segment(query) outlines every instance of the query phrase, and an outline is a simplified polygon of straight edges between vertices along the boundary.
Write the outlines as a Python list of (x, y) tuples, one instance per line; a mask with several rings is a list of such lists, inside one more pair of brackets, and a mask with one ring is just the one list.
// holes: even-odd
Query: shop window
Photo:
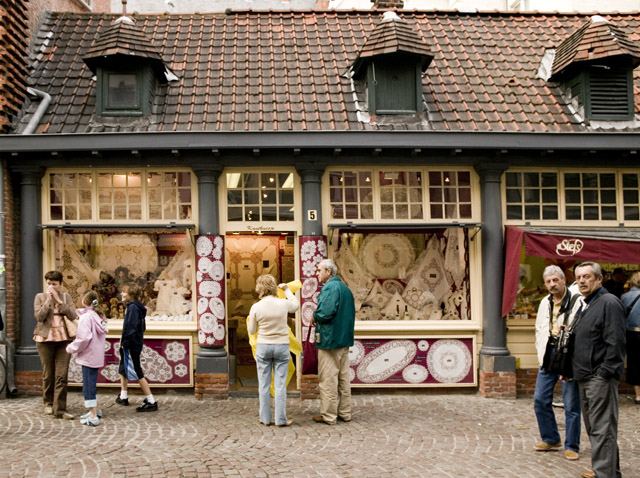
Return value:
[(356, 319), (362, 321), (466, 320), (470, 320), (469, 294), (468, 235), (466, 230), (459, 228), (447, 228), (421, 233), (368, 233), (339, 231), (337, 251), (334, 258), (339, 273), (354, 295), (356, 306)]
[(373, 219), (373, 173), (370, 171), (352, 172), (340, 171), (333, 171), (329, 173), (329, 179), (331, 210), (331, 217), (335, 219)]
[(49, 175), (50, 183), (49, 196), (50, 218), (54, 220), (71, 221), (92, 219), (92, 174), (88, 173), (55, 173)]
[(567, 220), (617, 220), (616, 196), (616, 173), (564, 173), (564, 183), (565, 215)]
[(264, 221), (294, 221), (294, 178), (293, 173), (286, 172), (282, 173), (273, 173), (227, 173), (226, 178), (228, 221), (235, 221), (259, 222)]
[(160, 222), (187, 221), (193, 219), (192, 206), (192, 180), (191, 173), (186, 171), (127, 171), (117, 172), (93, 171), (88, 173), (82, 172), (49, 172), (48, 177), (49, 220), (68, 222), (127, 221), (137, 222), (152, 221)]
[(506, 189), (507, 219), (522, 220), (558, 220), (558, 174), (554, 172), (507, 172), (505, 176)]
[(640, 220), (640, 186), (639, 175), (636, 173), (626, 173), (622, 175), (622, 188), (623, 196), (624, 218), (625, 221), (635, 221)]
[(424, 170), (407, 171), (390, 169), (381, 169), (355, 172), (333, 171), (328, 172), (329, 192), (329, 201), (331, 209), (331, 218), (341, 220), (378, 220), (407, 221), (431, 219), (435, 220), (450, 219), (469, 219), (473, 217), (471, 171), (456, 171)]
[(472, 218), (471, 197), (471, 180), (470, 173), (466, 171), (429, 171), (429, 195), (430, 213), (432, 219), (447, 219)]
[(422, 188), (422, 173), (418, 171), (416, 172), (394, 171), (384, 171), (379, 173), (381, 212), (381, 219), (423, 219), (424, 215), (423, 209)]
[(49, 242), (48, 249), (53, 256), (54, 268), (62, 272), (64, 286), (72, 297), (75, 304), (81, 304), (82, 297), (88, 290), (95, 290), (100, 298), (100, 311), (109, 319), (124, 319), (125, 306), (121, 300), (120, 290), (124, 284), (134, 282), (142, 288), (142, 302), (147, 308), (147, 321), (181, 322), (194, 320), (191, 295), (194, 281), (193, 248), (191, 237), (184, 233), (167, 233), (163, 231), (115, 233), (95, 233), (84, 231), (73, 231), (49, 230), (47, 237)]

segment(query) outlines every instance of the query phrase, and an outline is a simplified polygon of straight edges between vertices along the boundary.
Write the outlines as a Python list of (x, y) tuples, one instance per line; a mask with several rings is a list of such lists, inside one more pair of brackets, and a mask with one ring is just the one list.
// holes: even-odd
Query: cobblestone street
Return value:
[[(264, 427), (257, 422), (258, 398), (233, 397), (225, 401), (198, 401), (188, 393), (158, 395), (160, 409), (157, 413), (136, 414), (134, 403), (142, 399), (132, 395), (132, 406), (120, 407), (114, 403), (115, 393), (99, 391), (105, 417), (97, 428), (82, 426), (78, 420), (70, 421), (57, 420), (42, 414), (41, 398), (25, 398), (0, 401), (0, 477), (161, 477), (276, 477), (348, 476), (369, 477), (382, 476), (405, 477), (578, 477), (590, 464), (590, 449), (587, 437), (583, 429), (581, 456), (578, 462), (567, 461), (562, 452), (535, 453), (531, 448), (539, 439), (531, 399), (507, 400), (484, 399), (477, 395), (355, 394), (353, 422), (330, 426), (312, 423), (311, 417), (317, 412), (318, 402), (289, 397), (287, 414), (296, 422), (289, 428)], [(628, 395), (621, 398), (619, 439), (623, 476), (638, 476), (640, 437), (638, 430), (640, 410)], [(81, 393), (73, 391), (69, 398), (69, 410), (76, 414), (83, 413)], [(562, 429), (564, 421), (562, 409), (555, 409)]]

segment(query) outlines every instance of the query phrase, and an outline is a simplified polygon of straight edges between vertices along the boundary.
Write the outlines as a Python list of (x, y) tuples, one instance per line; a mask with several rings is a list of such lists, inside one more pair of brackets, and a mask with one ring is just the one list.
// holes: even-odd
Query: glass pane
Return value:
[(392, 204), (382, 204), (381, 207), (381, 217), (384, 219), (393, 219), (394, 217), (394, 209)]
[(260, 220), (260, 216), (257, 208), (253, 207), (245, 207), (244, 210), (244, 220), (249, 221), (258, 221)]
[(102, 173), (98, 174), (98, 187), (111, 187), (112, 183), (111, 185), (112, 174), (108, 173)]
[(358, 217), (358, 206), (356, 205), (346, 205), (345, 208), (345, 215), (347, 219), (357, 219)]
[(132, 205), (134, 204), (139, 205), (141, 204), (141, 191), (137, 189), (132, 190), (134, 191), (129, 191), (129, 204)]
[(409, 180), (408, 182), (410, 186), (421, 186), (422, 182), (422, 178), (421, 177), (422, 173), (420, 172), (410, 172), (409, 175)]
[(539, 203), (540, 199), (540, 190), (538, 189), (525, 189), (524, 192), (525, 199), (525, 203)]
[(470, 188), (462, 187), (464, 188), (459, 188), (458, 193), (460, 202), (471, 202), (471, 190)]
[(584, 204), (597, 204), (598, 202), (598, 191), (596, 190), (584, 190), (583, 193), (583, 200)]
[(77, 187), (77, 175), (72, 173), (73, 174), (64, 174), (63, 177), (63, 184), (65, 188), (76, 187)]
[(519, 206), (507, 206), (507, 219), (513, 219), (515, 220), (522, 219), (522, 208)]
[(51, 188), (60, 188), (63, 186), (62, 175), (60, 174), (50, 174), (50, 182)]
[(445, 202), (457, 202), (457, 192), (456, 188), (444, 188), (444, 198)]
[(541, 183), (542, 187), (556, 187), (557, 185), (557, 174), (555, 173), (541, 173), (542, 182)]
[(189, 205), (182, 205), (180, 208), (180, 219), (186, 220), (187, 219), (191, 219), (191, 206)]
[(410, 214), (411, 219), (423, 219), (423, 210), (422, 205), (418, 204), (413, 204), (410, 206), (411, 216)]
[(580, 191), (578, 190), (565, 190), (565, 201), (568, 203), (574, 204), (578, 204), (581, 202), (580, 197)]
[[(410, 191), (410, 202), (422, 202), (422, 189), (420, 188), (411, 188)], [(461, 189), (460, 191), (461, 197), (461, 201), (462, 199), (462, 192), (466, 189)]]
[(330, 188), (330, 202), (342, 202), (343, 199), (342, 190), (341, 188)]
[(539, 173), (535, 172), (537, 173), (523, 173), (524, 186), (527, 187), (539, 187)]
[(459, 207), (460, 214), (460, 218), (471, 218), (472, 216), (472, 209), (471, 204), (461, 204)]
[(51, 206), (50, 209), (51, 220), (61, 220), (63, 219), (62, 214), (62, 206)]
[(344, 219), (344, 215), (343, 206), (341, 205), (332, 205), (332, 218), (337, 219)]
[(108, 74), (108, 95), (107, 106), (110, 108), (137, 108), (137, 92), (136, 75), (124, 74)]
[(469, 172), (458, 172), (458, 186), (471, 186), (470, 177), (471, 176)]
[(509, 203), (513, 203), (514, 202), (518, 203), (522, 202), (522, 191), (519, 189), (507, 189), (507, 202)]
[(558, 208), (555, 206), (543, 206), (542, 210), (543, 212), (543, 219), (548, 220), (554, 220), (558, 219)]
[(53, 204), (61, 204), (62, 202), (62, 192), (60, 191), (54, 190), (50, 190), (50, 203)]
[(554, 203), (558, 202), (558, 200), (557, 189), (543, 189), (542, 192), (542, 202), (545, 203)]
[(77, 192), (79, 192), (79, 202), (82, 204), (91, 204), (92, 195), (90, 189), (81, 189)]
[(92, 218), (92, 211), (91, 206), (81, 206), (80, 209), (80, 215), (79, 219), (82, 220), (91, 220)]
[(227, 203), (230, 204), (242, 204), (242, 191), (238, 190), (227, 190)]
[(128, 186), (131, 187), (140, 187), (141, 185), (141, 174), (139, 173), (130, 173), (128, 177)]
[(345, 188), (344, 195), (345, 193), (345, 202), (351, 203), (358, 202), (357, 191), (357, 189), (353, 188)]
[(429, 191), (430, 197), (430, 201), (438, 203), (443, 201), (442, 189), (440, 188), (430, 188)]
[(191, 201), (191, 189), (188, 189), (182, 188), (178, 190), (179, 198), (180, 203), (184, 204), (185, 203), (190, 203)]
[(282, 204), (293, 204), (294, 200), (293, 199), (293, 190), (283, 190), (279, 191), (279, 203)]
[(159, 205), (150, 205), (149, 208), (149, 215), (150, 219), (162, 219), (162, 213), (161, 206)]
[(361, 219), (373, 219), (373, 206), (369, 204), (364, 204), (366, 205), (361, 205), (360, 211), (361, 217)]
[(116, 205), (113, 209), (113, 213), (114, 215), (113, 219), (123, 220), (127, 219), (127, 207), (125, 206)]
[(329, 173), (329, 184), (332, 186), (338, 186), (342, 185), (342, 172), (333, 171)]
[(586, 220), (595, 220), (599, 219), (599, 211), (597, 206), (585, 206), (584, 209), (583, 213), (584, 215), (583, 219)]
[(165, 204), (163, 208), (163, 215), (165, 220), (173, 220), (177, 219), (177, 207), (175, 203), (170, 203), (172, 204)]
[(178, 186), (185, 187), (189, 187), (190, 189), (191, 183), (191, 173), (187, 172), (179, 172), (178, 175)]
[(443, 207), (440, 205), (432, 204), (430, 207), (430, 212), (431, 218), (434, 218), (438, 219), (443, 218)]
[(519, 173), (508, 173), (510, 172), (506, 173), (506, 186), (509, 187), (516, 187), (521, 186), (521, 174)]
[(359, 172), (359, 182), (360, 186), (370, 186), (371, 184), (371, 179), (372, 175), (371, 172), (367, 171), (365, 172)]
[(294, 212), (293, 207), (289, 206), (285, 206), (287, 207), (279, 207), (279, 220), (282, 221), (292, 221), (294, 218)]
[(258, 174), (250, 173), (246, 173), (244, 174), (243, 175), (243, 186), (246, 188), (258, 188), (259, 183), (259, 179)]
[(565, 211), (566, 219), (571, 220), (578, 220), (582, 219), (581, 212), (581, 208), (576, 206), (569, 206), (565, 208)]
[(623, 199), (625, 204), (637, 204), (639, 201), (639, 191), (637, 190), (624, 190), (623, 193)]
[(640, 209), (637, 207), (624, 207), (624, 219), (627, 220), (636, 220), (640, 219)]
[(127, 191), (123, 190), (117, 189), (119, 190), (114, 190), (114, 203), (118, 204), (125, 203), (127, 199), (126, 192)]
[(275, 188), (276, 186), (276, 174), (271, 173), (273, 174), (262, 174), (261, 181), (261, 187), (264, 188)]
[(294, 185), (294, 178), (293, 173), (281, 173), (279, 174), (278, 175), (278, 184), (279, 188), (284, 189), (293, 189)]
[(178, 201), (176, 195), (177, 191), (174, 189), (163, 189), (163, 202), (166, 203), (170, 203), (174, 204)]
[(259, 191), (255, 190), (245, 190), (244, 193), (244, 204), (248, 205), (251, 204), (255, 204), (255, 205), (259, 204)]
[(129, 207), (129, 219), (134, 220), (138, 220), (142, 219), (142, 211), (141, 206), (137, 205)]
[(113, 176), (112, 174), (113, 187), (118, 187), (123, 188), (127, 186), (127, 175), (123, 174), (114, 174)]
[(84, 188), (91, 188), (92, 176), (91, 174), (87, 174), (81, 173), (83, 174), (78, 174), (78, 183), (79, 187)]
[(277, 208), (275, 207), (270, 206), (266, 207), (262, 207), (262, 220), (265, 221), (277, 221)]
[(601, 209), (602, 220), (616, 220), (617, 218), (617, 208), (614, 206), (602, 206)]
[(565, 173), (564, 177), (565, 179), (565, 187), (569, 187), (574, 188), (580, 187), (580, 177), (579, 173)]
[(150, 189), (149, 191), (148, 189), (148, 194), (149, 202), (154, 203), (160, 203), (161, 201), (161, 190), (159, 189)]
[(623, 187), (628, 188), (637, 188), (638, 186), (638, 175), (636, 174), (624, 174), (622, 175), (623, 181)]
[(458, 206), (454, 204), (446, 204), (445, 207), (445, 217), (448, 218), (454, 219), (458, 218)]
[(525, 205), (525, 219), (535, 220), (540, 219), (540, 207), (537, 205), (532, 206), (530, 205)]
[[(262, 190), (262, 204), (276, 204), (276, 190), (272, 190), (268, 189), (266, 190)], [(275, 216), (275, 211), (274, 214)]]
[(240, 207), (228, 207), (228, 220), (231, 221), (242, 221), (242, 208)]
[(75, 206), (66, 206), (64, 209), (65, 216), (64, 220), (76, 220), (78, 219), (77, 214), (77, 210)]
[(107, 205), (105, 206), (100, 206), (99, 209), (99, 218), (102, 219), (112, 219), (111, 205)]
[(598, 175), (595, 173), (586, 173), (582, 174), (582, 187), (589, 188), (594, 188), (598, 187)]
[(372, 202), (372, 189), (370, 188), (361, 188), (360, 191), (360, 201), (363, 202)]
[(161, 180), (161, 175), (158, 173), (148, 173), (147, 176), (147, 180), (148, 186), (153, 188), (158, 187), (160, 186)]
[(396, 208), (396, 219), (408, 219), (408, 206), (406, 205), (397, 205)]
[(441, 173), (439, 172), (429, 172), (429, 184), (433, 186), (437, 186), (442, 185), (442, 180)]
[(357, 177), (355, 173), (345, 172), (343, 178), (342, 186), (356, 186), (357, 184)]
[(398, 202), (407, 202), (407, 192), (406, 188), (402, 187), (396, 187), (395, 190), (395, 201)]
[(605, 188), (616, 188), (615, 174), (607, 173), (605, 174), (600, 174), (600, 187)]
[(601, 203), (606, 204), (615, 204), (616, 202), (616, 194), (615, 190), (601, 190)]

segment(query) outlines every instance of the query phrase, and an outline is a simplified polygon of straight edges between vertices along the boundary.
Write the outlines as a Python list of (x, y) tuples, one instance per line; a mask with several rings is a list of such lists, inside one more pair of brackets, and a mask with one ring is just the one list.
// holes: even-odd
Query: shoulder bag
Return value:
[[(550, 335), (547, 344), (543, 361), (542, 368), (546, 371), (570, 378), (573, 375), (571, 358), (573, 351), (573, 336), (572, 331), (581, 315), (580, 311), (576, 314), (577, 316), (569, 326), (565, 326), (570, 313), (573, 309), (575, 303), (579, 296), (577, 293), (572, 296), (568, 290), (570, 295), (559, 313), (564, 313), (564, 323), (558, 335)], [(550, 332), (552, 329), (552, 313), (550, 310)], [(550, 307), (554, 307), (551, 303)]]

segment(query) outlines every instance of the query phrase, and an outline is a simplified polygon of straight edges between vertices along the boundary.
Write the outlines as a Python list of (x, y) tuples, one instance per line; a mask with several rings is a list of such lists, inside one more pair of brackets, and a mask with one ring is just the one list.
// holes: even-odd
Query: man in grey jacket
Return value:
[(592, 450), (592, 470), (583, 471), (582, 478), (621, 478), (617, 438), (618, 418), (618, 386), (624, 370), (625, 346), (625, 313), (623, 305), (618, 298), (608, 292), (602, 285), (603, 274), (598, 263), (584, 262), (576, 268), (576, 278), (580, 292), (585, 302), (574, 318), (575, 345), (573, 355), (573, 377), (578, 383), (579, 387), (583, 420), (590, 439)]

